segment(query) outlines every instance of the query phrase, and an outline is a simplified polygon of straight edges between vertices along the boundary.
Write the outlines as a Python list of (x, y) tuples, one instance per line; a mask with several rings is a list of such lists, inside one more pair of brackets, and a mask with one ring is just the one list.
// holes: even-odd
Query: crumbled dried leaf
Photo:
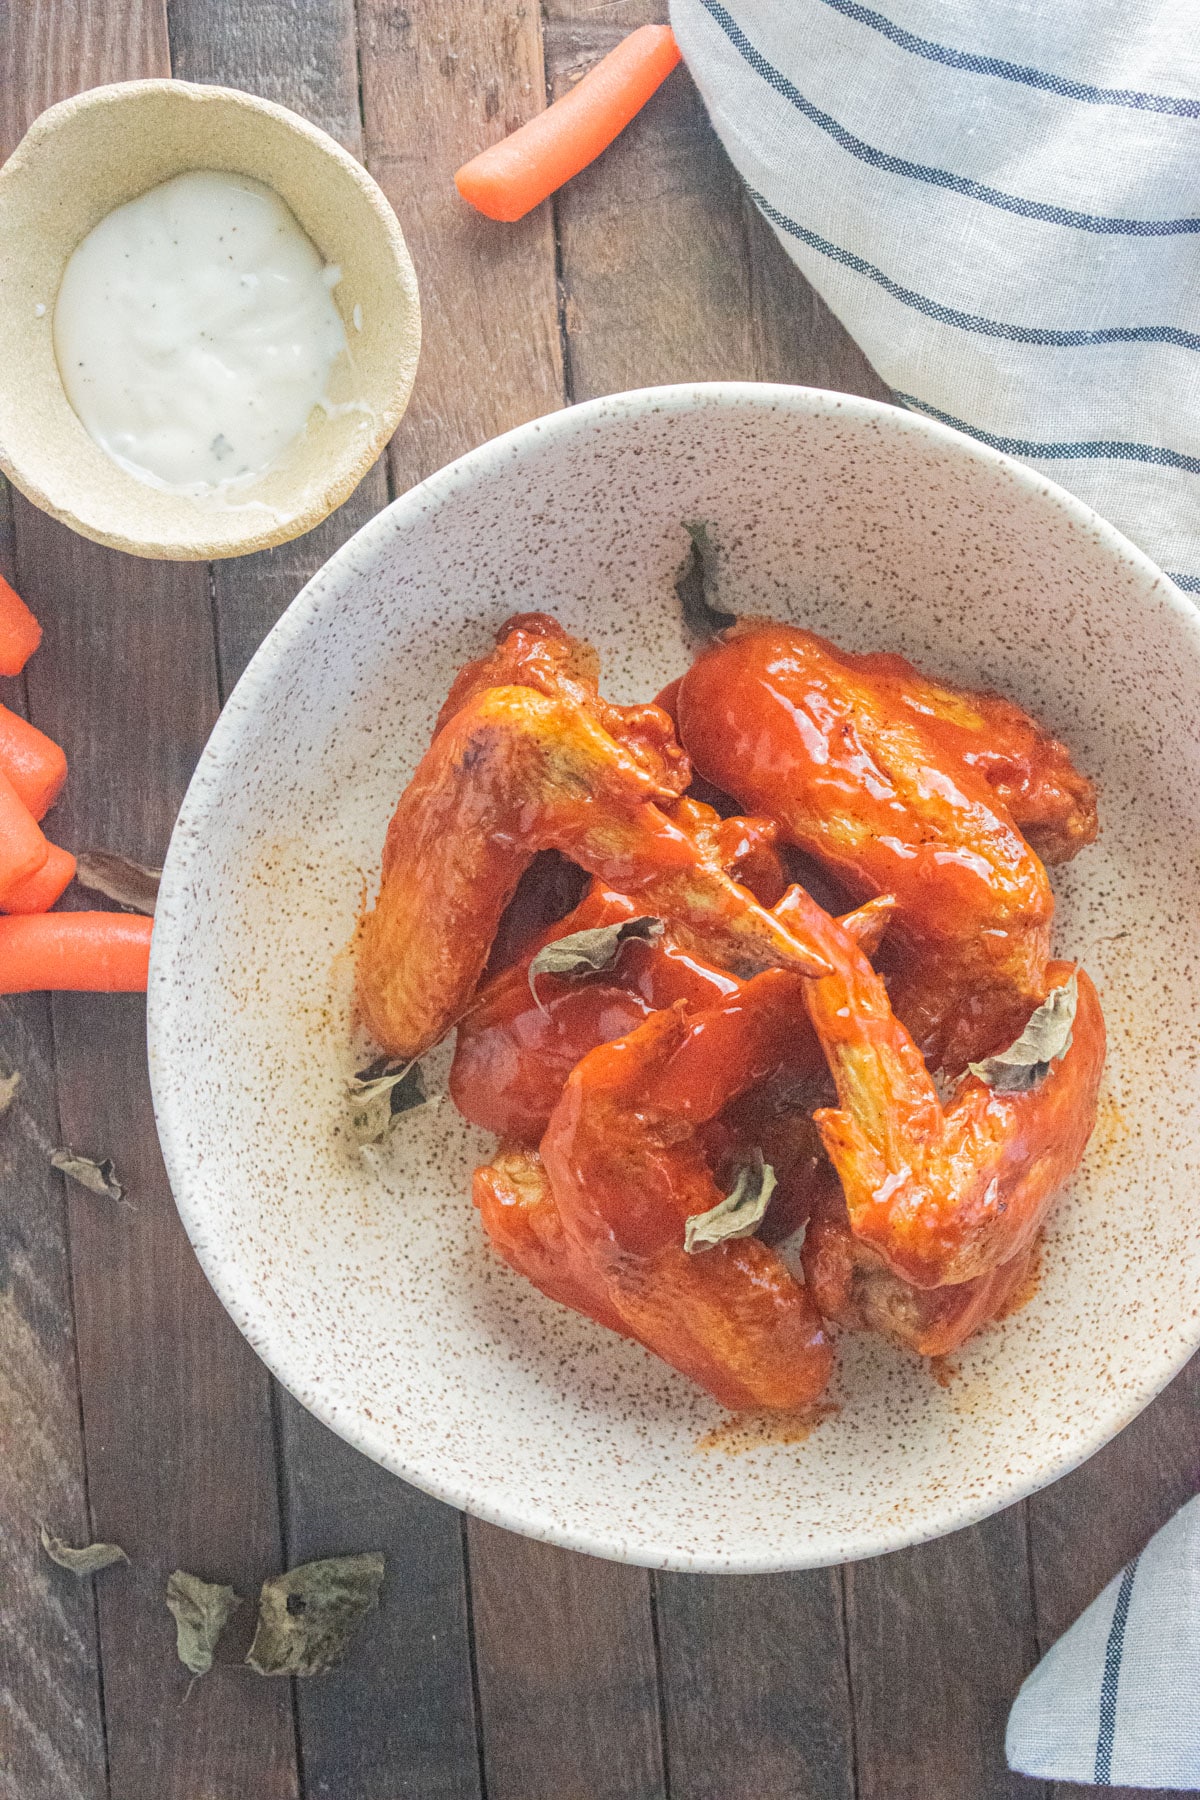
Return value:
[(540, 975), (554, 975), (566, 980), (614, 969), (619, 959), (623, 945), (630, 940), (652, 941), (662, 935), (665, 928), (662, 919), (651, 916), (641, 916), (610, 925), (576, 931), (549, 943), (531, 960), (528, 973), (530, 991), (537, 1000), (536, 982)]
[(303, 1565), (265, 1582), (260, 1593), (258, 1623), (246, 1661), (258, 1674), (306, 1676), (323, 1673), (341, 1660), (356, 1629), (365, 1614), (376, 1606), (386, 1564), (381, 1552), (332, 1558)]
[(154, 915), (162, 869), (143, 865), (123, 856), (99, 850), (86, 850), (77, 854), (75, 879), (79, 884), (101, 894), (126, 908), (148, 915)]
[(229, 1619), (243, 1602), (232, 1587), (208, 1582), (177, 1568), (169, 1577), (166, 1588), (166, 1604), (176, 1622), (176, 1646), (179, 1659), (193, 1675), (199, 1676), (209, 1672), (218, 1641)]
[(1032, 1015), (1018, 1039), (1005, 1050), (969, 1066), (969, 1071), (1000, 1092), (1024, 1092), (1038, 1085), (1048, 1072), (1053, 1062), (1063, 1055), (1070, 1046), (1078, 996), (1077, 976), (1073, 973), (1066, 983), (1056, 987)]
[(0, 1078), (0, 1115), (7, 1111), (11, 1105), (20, 1087), (22, 1078), (19, 1071), (15, 1071), (9, 1075)]
[(90, 1575), (117, 1563), (130, 1561), (126, 1552), (116, 1544), (99, 1542), (79, 1547), (72, 1547), (50, 1532), (45, 1524), (39, 1526), (40, 1542), (45, 1553), (53, 1562), (79, 1576)]
[(68, 1148), (60, 1148), (53, 1151), (50, 1158), (51, 1166), (91, 1191), (119, 1202), (124, 1198), (124, 1187), (116, 1176), (113, 1162), (108, 1157), (99, 1162), (78, 1154)]
[(388, 1136), (399, 1116), (426, 1103), (428, 1097), (420, 1065), (415, 1061), (399, 1065), (390, 1065), (386, 1058), (359, 1072), (350, 1083), (352, 1129), (359, 1142), (364, 1144), (379, 1143)]
[(690, 1217), (685, 1222), (684, 1248), (687, 1253), (697, 1253), (728, 1240), (752, 1236), (761, 1223), (777, 1183), (773, 1167), (764, 1162), (760, 1151), (756, 1151), (753, 1160), (739, 1171), (734, 1187), (726, 1197), (710, 1210)]
[(737, 623), (737, 615), (722, 610), (713, 603), (718, 584), (718, 568), (717, 551), (708, 535), (707, 526), (702, 522), (685, 522), (685, 528), (691, 537), (691, 546), (687, 560), (675, 582), (675, 590), (681, 606), (684, 625), (690, 634), (706, 641)]

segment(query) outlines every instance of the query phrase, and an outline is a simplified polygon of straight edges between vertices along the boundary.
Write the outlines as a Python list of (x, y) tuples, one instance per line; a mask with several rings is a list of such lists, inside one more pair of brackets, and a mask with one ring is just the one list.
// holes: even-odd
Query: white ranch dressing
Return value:
[(327, 265), (278, 194), (249, 177), (213, 171), (179, 174), (108, 214), (77, 247), (67, 264), (57, 298), (53, 323), (55, 351), (67, 398), (91, 437), (126, 471), (156, 486), (202, 495), (249, 482), (266, 471), (303, 431), (314, 406), (326, 407), (331, 366), (347, 346), (346, 333), (331, 294), (341, 270)]

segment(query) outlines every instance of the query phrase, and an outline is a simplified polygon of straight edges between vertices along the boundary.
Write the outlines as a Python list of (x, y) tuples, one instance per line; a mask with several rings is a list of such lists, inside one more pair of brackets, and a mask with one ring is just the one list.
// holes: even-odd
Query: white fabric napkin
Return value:
[[(1109, 517), (1192, 594), (1200, 595), (1200, 0), (881, 0), (881, 10), (856, 0), (671, 0), (672, 26), (720, 137), (782, 244), (894, 390), (896, 399), (1041, 469)], [(1013, 1711), (1006, 1745), (1013, 1768), (1032, 1775), (1097, 1784), (1200, 1788), (1200, 1501), (1191, 1501), (1099, 1598), (1029, 1676)]]
[(1075, 1782), (1160, 1789), (1193, 1789), (1200, 1786), (1200, 1499), (1193, 1499), (1165, 1526), (1060, 1639), (1024, 1683), (1010, 1716), (1005, 1747), (1011, 1768), (1028, 1775)]
[(785, 248), (867, 354), (898, 400), (1039, 468), (1109, 517), (1190, 592), (1200, 594), (1200, 14), (1193, 0), (881, 0), (880, 9), (855, 0), (670, 0), (673, 29), (723, 142)]

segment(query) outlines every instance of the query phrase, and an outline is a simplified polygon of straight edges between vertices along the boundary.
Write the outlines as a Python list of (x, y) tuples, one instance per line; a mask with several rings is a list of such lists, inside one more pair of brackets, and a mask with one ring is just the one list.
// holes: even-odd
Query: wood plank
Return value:
[(423, 346), (412, 402), (390, 448), (395, 491), (399, 492), (464, 451), (525, 420), (560, 407), (563, 397), (551, 216), (544, 206), (515, 226), (483, 220), (458, 198), (452, 180), (454, 169), (482, 146), (512, 130), (545, 102), (539, 10), (526, 4), (444, 0), (436, 7), (396, 6), (389, 0), (358, 0), (367, 164), (394, 205), (415, 260), (422, 300)]
[[(96, 1584), (112, 1791), (123, 1800), (199, 1800), (216, 1792), (253, 1792), (267, 1800), (292, 1800), (298, 1791), (291, 1706), (286, 1688), (230, 1674), (209, 1678), (182, 1707), (188, 1677), (174, 1657), (173, 1630), (162, 1599), (164, 1577), (175, 1564), (231, 1580), (245, 1593), (279, 1562), (278, 1512), (265, 1377), (203, 1280), (174, 1212), (157, 1148), (145, 1070), (144, 1007), (137, 997), (61, 996), (52, 1003), (62, 1135), (82, 1149), (115, 1155), (137, 1211), (114, 1207), (74, 1187), (67, 1197), (92, 1527), (126, 1545), (135, 1563)], [(66, 844), (101, 843), (153, 861), (160, 859), (182, 791), (217, 709), (208, 587), (203, 568), (154, 565), (98, 550), (18, 500), (15, 514), (18, 580), (46, 626), (46, 641), (29, 669), (30, 715), (66, 746), (73, 774), (55, 824)], [(15, 134), (50, 100), (100, 81), (170, 71), (162, 0), (115, 9), (85, 0), (25, 7), (4, 31), (8, 130)]]
[(665, 1792), (657, 1708), (655, 1652), (644, 1571), (557, 1549), (475, 1522), (472, 1526), (472, 1587), (488, 1800), (658, 1800)]
[[(203, 1278), (176, 1215), (159, 1154), (146, 1075), (143, 1002), (139, 996), (61, 996), (53, 1002), (62, 1137), (85, 1154), (114, 1157), (133, 1205), (119, 1208), (71, 1184), (68, 1200), (89, 1488), (96, 1531), (125, 1545), (135, 1564), (97, 1584), (112, 1790), (124, 1800), (198, 1800), (218, 1792), (252, 1792), (266, 1800), (292, 1800), (297, 1791), (291, 1705), (285, 1684), (254, 1682), (234, 1670), (206, 1680), (183, 1706), (188, 1677), (174, 1656), (173, 1629), (162, 1600), (164, 1579), (175, 1564), (232, 1583), (247, 1596), (281, 1556), (267, 1378)], [(20, 501), (17, 510), (18, 575), (47, 632), (29, 671), (31, 715), (66, 748), (72, 771), (55, 823), (68, 847), (97, 843), (160, 862), (188, 776), (216, 712), (216, 686), (207, 584), (203, 567), (138, 563), (84, 542)]]
[(795, 1796), (797, 1800), (851, 1800), (855, 1792), (853, 1726), (842, 1623), (842, 1595), (838, 1571), (815, 1571), (786, 1575), (749, 1577), (662, 1575), (656, 1577), (671, 1800), (765, 1800), (765, 1796)]
[[(1161, 1396), (1113, 1442), (1069, 1476), (1029, 1502), (1031, 1552), (1040, 1648), (1047, 1649), (1146, 1542), (1196, 1490), (1196, 1423), (1200, 1401), (1200, 1360), (1194, 1359)], [(1055, 1800), (1097, 1791), (1063, 1783), (1051, 1787)], [(1118, 1800), (1137, 1800), (1149, 1791), (1118, 1788), (1103, 1790)]]
[[(708, 123), (699, 97), (685, 70), (675, 71), (615, 144), (556, 196), (569, 391), (574, 399), (651, 384), (708, 379), (752, 379), (757, 375), (741, 185)], [(623, 21), (616, 26), (588, 20), (547, 22), (547, 57), (552, 90), (556, 97), (626, 33)]]
[[(59, 1138), (49, 1003), (44, 995), (9, 996), (0, 1007), (0, 1074), (20, 1073), (22, 1086), (0, 1122), (0, 1366), (5, 1386), (3, 1453), (0, 1457), (0, 1590), (4, 1596), (4, 1628), (0, 1635), (0, 1800), (99, 1800), (107, 1788), (93, 1588), (47, 1562), (37, 1544), (36, 1521), (78, 1544), (90, 1535), (79, 1404), (65, 1197), (47, 1158)], [(0, 573), (14, 581), (12, 515), (7, 487), (0, 483)], [(4, 681), (3, 703), (26, 715), (24, 680)]]
[(1019, 1507), (935, 1543), (852, 1566), (845, 1571), (850, 1652), (858, 1757), (858, 1795), (864, 1800), (1033, 1800), (1042, 1787), (1007, 1772), (1002, 1743), (1008, 1706), (1036, 1657), (1023, 1511)]
[(380, 1612), (369, 1621), (369, 1641), (358, 1644), (346, 1666), (317, 1681), (296, 1684), (306, 1794), (338, 1800), (476, 1800), (481, 1792), (467, 1621), (462, 1518), (459, 1514), (395, 1478), (338, 1439), (289, 1396), (281, 1393), (281, 1440), (285, 1465), (289, 1560), (294, 1562), (361, 1549), (381, 1549), (388, 1561)]
[[(277, 1389), (288, 1561), (357, 1549), (380, 1548), (387, 1554), (389, 1574), (381, 1612), (371, 1621), (370, 1642), (328, 1679), (297, 1685), (297, 1714), (306, 1792), (378, 1800), (404, 1794), (471, 1800), (479, 1786), (466, 1601), (463, 1536), (460, 1515), (405, 1486), (353, 1451), (282, 1391)], [(353, 0), (309, 0), (303, 8), (242, 0), (170, 0), (173, 66), (183, 78), (233, 84), (290, 106), (335, 135), (355, 156), (363, 154)], [(382, 459), (342, 508), (313, 532), (278, 549), (217, 564), (211, 569), (222, 693), (228, 692), (266, 631), (316, 569), (388, 499), (387, 467)]]
[(361, 157), (362, 139), (358, 87), (357, 44), (353, 0), (305, 0), (302, 6), (287, 0), (166, 0), (173, 74), (184, 80), (241, 88), (296, 111), (325, 130), (354, 155)]

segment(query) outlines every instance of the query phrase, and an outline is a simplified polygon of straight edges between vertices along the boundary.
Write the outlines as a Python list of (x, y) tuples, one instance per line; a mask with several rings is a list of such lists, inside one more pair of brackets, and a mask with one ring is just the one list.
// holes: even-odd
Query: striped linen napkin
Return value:
[(1200, 1788), (1200, 1499), (1193, 1499), (1165, 1526), (1060, 1639), (1024, 1683), (1009, 1718), (1006, 1746), (1010, 1766), (1027, 1775), (1086, 1783), (1158, 1789)]
[(671, 24), (720, 137), (783, 246), (864, 350), (898, 400), (1043, 470), (1116, 524), (1191, 593), (1200, 594), (1200, 14), (1193, 0), (883, 0), (884, 11), (854, 0), (671, 0)]
[[(784, 247), (867, 354), (898, 400), (1041, 469), (1107, 516), (1193, 595), (1200, 590), (1200, 0), (883, 0), (886, 11), (852, 0), (671, 0), (672, 26), (721, 139)], [(1200, 1499), (1188, 1504), (1052, 1649), (1021, 1689), (1006, 1742), (1011, 1766), (1030, 1775), (1103, 1785), (1200, 1788)]]

